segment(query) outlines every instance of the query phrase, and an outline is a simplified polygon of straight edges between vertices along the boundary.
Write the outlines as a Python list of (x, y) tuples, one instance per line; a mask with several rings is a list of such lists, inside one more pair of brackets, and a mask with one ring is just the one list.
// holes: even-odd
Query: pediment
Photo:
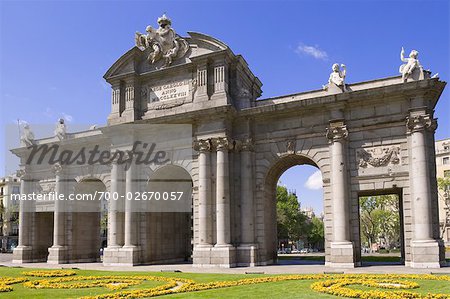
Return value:
[(135, 46), (128, 51), (117, 60), (107, 71), (104, 76), (105, 80), (109, 81), (124, 76), (132, 74), (138, 75), (158, 71), (166, 68), (170, 68), (181, 65), (191, 63), (192, 59), (199, 58), (203, 56), (207, 56), (213, 53), (229, 50), (228, 46), (221, 41), (205, 34), (194, 32), (188, 32), (189, 36), (187, 37), (180, 37), (185, 41), (188, 46), (184, 55), (180, 57), (176, 57), (169, 66), (165, 65), (163, 59), (153, 63), (148, 59), (153, 49), (149, 48), (143, 50)]

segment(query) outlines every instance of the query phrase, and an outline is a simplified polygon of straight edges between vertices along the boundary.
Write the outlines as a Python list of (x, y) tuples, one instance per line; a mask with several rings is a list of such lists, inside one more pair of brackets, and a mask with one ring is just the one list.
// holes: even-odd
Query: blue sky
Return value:
[[(211, 35), (227, 43), (233, 51), (244, 56), (253, 71), (263, 83), (263, 98), (320, 88), (327, 81), (332, 62), (347, 64), (347, 79), (348, 83), (398, 75), (400, 49), (403, 45), (407, 53), (414, 48), (420, 52), (419, 58), (424, 67), (440, 74), (442, 80), (449, 81), (449, 1), (229, 1), (225, 2), (213, 1), (138, 1), (100, 1), (96, 2), (80, 1), (0, 1), (0, 82), (1, 124), (3, 128), (20, 118), (32, 124), (52, 124), (61, 116), (69, 121), (69, 131), (78, 125), (104, 124), (110, 109), (110, 91), (102, 76), (111, 64), (134, 45), (134, 31), (144, 32), (147, 25), (157, 26), (156, 19), (165, 11), (172, 20), (173, 28), (182, 36), (188, 31), (196, 31)], [(321, 191), (312, 191), (304, 187), (306, 180), (314, 171), (305, 166), (285, 173), (281, 179), (291, 189), (295, 189), (305, 205), (321, 210)], [(436, 109), (439, 125), (436, 136), (439, 140), (450, 136), (450, 119), (447, 115), (450, 110), (448, 87)], [(0, 175), (4, 173), (4, 151), (0, 153)], [(0, 146), (5, 147), (5, 135), (1, 129)]]

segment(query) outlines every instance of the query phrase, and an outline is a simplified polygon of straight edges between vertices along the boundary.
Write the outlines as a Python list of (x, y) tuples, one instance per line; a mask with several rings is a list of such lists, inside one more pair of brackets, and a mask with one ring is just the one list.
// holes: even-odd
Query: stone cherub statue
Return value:
[(157, 20), (159, 26), (157, 30), (148, 25), (146, 29), (147, 34), (142, 34), (139, 32), (135, 32), (135, 42), (137, 47), (144, 51), (149, 49), (150, 53), (147, 58), (149, 63), (153, 64), (161, 59), (165, 60), (164, 66), (170, 66), (174, 59), (179, 58), (185, 55), (189, 48), (188, 44), (186, 41), (176, 34), (175, 30), (171, 28), (171, 21), (165, 14)]
[(22, 145), (29, 146), (33, 145), (35, 137), (33, 132), (32, 132), (30, 127), (29, 124), (25, 123), (23, 127), (23, 128), (20, 140)]
[(65, 139), (66, 135), (66, 126), (64, 120), (65, 119), (60, 118), (57, 123), (56, 126), (54, 133), (56, 137), (60, 140), (61, 140)]
[(332, 72), (329, 77), (328, 84), (323, 86), (323, 90), (328, 90), (331, 86), (335, 85), (336, 86), (344, 92), (348, 91), (345, 83), (346, 71), (346, 66), (342, 63), (340, 67), (339, 64), (336, 63), (332, 65)]
[(418, 75), (413, 77), (419, 78), (421, 73), (423, 72), (423, 68), (418, 59), (418, 56), (419, 52), (415, 50), (412, 50), (409, 55), (409, 58), (405, 58), (405, 51), (403, 47), (402, 47), (400, 55), (401, 61), (406, 63), (402, 65), (401, 65), (399, 69), (399, 71), (402, 75), (402, 80), (403, 82), (407, 82), (408, 78), (412, 77), (414, 73), (418, 73)]

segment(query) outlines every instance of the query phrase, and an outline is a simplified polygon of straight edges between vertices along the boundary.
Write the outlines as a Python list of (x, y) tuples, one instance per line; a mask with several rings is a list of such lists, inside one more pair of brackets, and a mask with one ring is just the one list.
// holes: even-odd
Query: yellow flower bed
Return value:
[(37, 271), (32, 271), (22, 272), (23, 275), (37, 277), (60, 277), (71, 276), (76, 275), (76, 272), (72, 270), (35, 270)]
[[(351, 298), (374, 299), (450, 299), (450, 294), (429, 294), (423, 295), (409, 290), (420, 288), (419, 283), (410, 280), (429, 280), (450, 282), (450, 276), (439, 276), (428, 274), (414, 275), (404, 274), (350, 274), (336, 275), (317, 274), (313, 275), (287, 275), (259, 277), (227, 281), (218, 281), (206, 283), (198, 283), (192, 280), (181, 278), (143, 275), (123, 276), (80, 276), (60, 277), (27, 281), (23, 277), (24, 286), (33, 289), (72, 289), (98, 287), (104, 287), (110, 290), (121, 290), (117, 292), (99, 295), (82, 297), (84, 299), (110, 299), (133, 298), (145, 298), (177, 293), (191, 292), (237, 286), (241, 286), (272, 282), (300, 280), (312, 280), (317, 281), (311, 284), (311, 289), (318, 292), (343, 297)], [(166, 284), (157, 287), (134, 290), (122, 290), (126, 287), (142, 284), (145, 281), (160, 281)], [(376, 288), (372, 290), (360, 290), (349, 286), (362, 286)], [(9, 288), (6, 282), (0, 281), (0, 288), (4, 286)], [(37, 272), (46, 272), (38, 275), (49, 275), (49, 271), (33, 271)], [(11, 278), (11, 284), (16, 282)]]
[(5, 277), (0, 277), (0, 292), (8, 292), (14, 290), (8, 285), (16, 284), (14, 283), (19, 283), (27, 281), (28, 279), (24, 277), (11, 278)]
[[(369, 287), (388, 289), (409, 289), (418, 288), (420, 284), (402, 279), (416, 279), (446, 281), (450, 281), (450, 276), (418, 275), (366, 275), (362, 274), (332, 275), (316, 274), (318, 275), (289, 275), (253, 278), (230, 281), (224, 281), (205, 283), (186, 282), (177, 289), (172, 289), (161, 287), (137, 290), (133, 291), (123, 291), (112, 294), (107, 294), (94, 296), (82, 297), (84, 299), (108, 299), (131, 298), (145, 298), (177, 293), (189, 292), (255, 284), (270, 282), (274, 282), (294, 280), (326, 280), (312, 283), (311, 288), (316, 291), (343, 297), (370, 299), (411, 299), (415, 298), (438, 299), (450, 298), (450, 294), (434, 294), (422, 295), (417, 293), (402, 291), (390, 291), (370, 290), (366, 291), (347, 288), (344, 286), (353, 285), (363, 285)], [(174, 278), (177, 282), (181, 280)]]

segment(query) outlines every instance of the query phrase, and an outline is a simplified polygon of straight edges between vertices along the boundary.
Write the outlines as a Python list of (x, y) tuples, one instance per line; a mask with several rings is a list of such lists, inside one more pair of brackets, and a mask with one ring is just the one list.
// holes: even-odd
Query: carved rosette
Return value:
[(194, 141), (194, 146), (193, 144), (194, 150), (195, 150), (199, 152), (207, 152), (211, 150), (211, 143), (210, 139), (202, 139)]
[(369, 165), (373, 167), (379, 167), (386, 166), (390, 164), (400, 164), (400, 147), (396, 146), (392, 146), (390, 147), (366, 149), (360, 149), (356, 151), (358, 162), (359, 167), (363, 168), (367, 168)]
[(426, 129), (432, 131), (436, 130), (437, 126), (437, 122), (435, 118), (434, 120), (429, 114), (422, 114), (420, 115), (411, 115), (406, 118), (406, 121), (407, 133), (411, 133), (421, 131)]
[(214, 148), (218, 151), (227, 151), (231, 149), (233, 145), (233, 144), (228, 138), (224, 137), (219, 137), (217, 138), (212, 138), (212, 144)]
[(342, 122), (338, 122), (336, 123), (330, 123), (330, 125), (326, 130), (326, 136), (329, 140), (330, 143), (341, 140), (346, 139), (348, 136), (348, 131), (346, 125)]

